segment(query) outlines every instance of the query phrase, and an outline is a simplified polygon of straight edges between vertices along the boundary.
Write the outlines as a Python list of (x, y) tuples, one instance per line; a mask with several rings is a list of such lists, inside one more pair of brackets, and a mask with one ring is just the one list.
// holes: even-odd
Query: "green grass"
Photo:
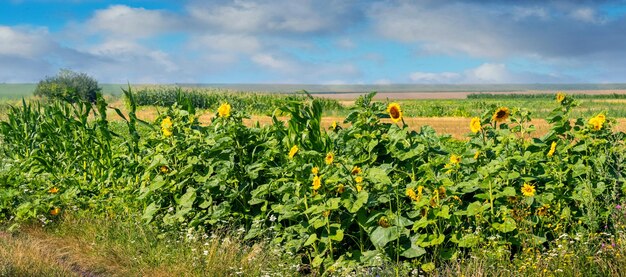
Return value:
[[(558, 104), (553, 101), (540, 98), (529, 98), (525, 99), (507, 98), (498, 98), (496, 99), (453, 99), (449, 100), (439, 99), (417, 100), (409, 100), (399, 101), (403, 109), (405, 116), (410, 117), (469, 117), (480, 116), (485, 110), (490, 109), (494, 110), (499, 107), (520, 108), (528, 109), (532, 114), (534, 118), (545, 118)], [(622, 102), (612, 102), (605, 99), (583, 99), (579, 100), (580, 105), (572, 110), (572, 117), (590, 117), (595, 115), (600, 112), (605, 112), (607, 116), (618, 118), (622, 118), (626, 117), (626, 105)]]
[(138, 215), (130, 214), (95, 216), (88, 210), (69, 213), (59, 222), (43, 227), (39, 225), (24, 225), (15, 236), (0, 237), (0, 276), (72, 276), (84, 274), (100, 274), (110, 276), (230, 276), (234, 275), (259, 276), (270, 273), (285, 276), (293, 275), (298, 265), (297, 261), (262, 240), (245, 243), (241, 240), (241, 234), (235, 230), (217, 231), (212, 233), (190, 232), (173, 232), (163, 236), (157, 228), (142, 224)]

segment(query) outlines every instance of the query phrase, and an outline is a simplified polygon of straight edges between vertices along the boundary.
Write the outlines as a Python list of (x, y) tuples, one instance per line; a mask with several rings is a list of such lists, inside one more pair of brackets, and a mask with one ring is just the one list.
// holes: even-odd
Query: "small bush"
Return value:
[(79, 101), (90, 102), (95, 102), (97, 93), (101, 91), (97, 81), (93, 78), (84, 73), (80, 73), (65, 69), (63, 69), (55, 76), (51, 77), (47, 77), (39, 82), (33, 95), (62, 100), (72, 103)]

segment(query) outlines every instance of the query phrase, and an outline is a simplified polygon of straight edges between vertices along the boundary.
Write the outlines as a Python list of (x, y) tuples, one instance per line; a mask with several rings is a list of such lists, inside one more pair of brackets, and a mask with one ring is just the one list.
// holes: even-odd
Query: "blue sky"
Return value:
[(45, 0), (2, 0), (0, 7), (0, 82), (35, 82), (64, 68), (88, 73), (103, 83), (274, 83), (349, 84), (425, 83), (432, 84), (534, 83), (626, 83), (626, 1), (544, 1), (398, 0), (376, 1), (352, 0), (266, 0), (165, 1)]

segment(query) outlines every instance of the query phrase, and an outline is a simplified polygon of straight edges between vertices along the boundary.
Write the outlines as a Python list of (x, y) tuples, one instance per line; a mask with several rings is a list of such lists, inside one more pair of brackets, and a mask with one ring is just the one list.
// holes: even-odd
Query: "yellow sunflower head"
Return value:
[(336, 130), (338, 126), (336, 121), (333, 121), (331, 126), (332, 128), (332, 130)]
[(470, 128), (471, 132), (476, 133), (477, 133), (482, 130), (482, 125), (480, 119), (481, 118), (475, 117), (473, 119), (472, 117), (470, 124)]
[(357, 175), (361, 173), (362, 172), (361, 168), (357, 167), (359, 166), (354, 166), (351, 172), (352, 175)]
[(325, 163), (329, 165), (333, 163), (334, 158), (334, 154), (332, 152), (328, 152), (325, 158)]
[(523, 195), (527, 197), (531, 197), (535, 195), (535, 186), (531, 185), (527, 183), (524, 183), (521, 190)]
[(357, 192), (361, 192), (363, 188), (362, 185), (356, 185), (356, 188)]
[(419, 200), (421, 196), (422, 195), (418, 196), (418, 194), (411, 188), (407, 188), (406, 191), (406, 196), (410, 198), (411, 200), (415, 201), (419, 201)]
[(162, 130), (163, 136), (168, 137), (170, 137), (173, 133), (171, 129), (163, 128)]
[(294, 145), (290, 150), (288, 155), (290, 159), (294, 157), (298, 151), (298, 149), (297, 145)]
[(170, 169), (166, 166), (164, 165), (160, 167), (160, 172), (163, 173), (167, 173), (169, 170)]
[(566, 94), (562, 92), (558, 92), (556, 95), (556, 100), (558, 103), (562, 103), (565, 99), (566, 98)]
[(51, 194), (55, 194), (59, 192), (59, 189), (57, 187), (53, 187), (51, 188), (47, 191)]
[(461, 161), (461, 156), (455, 154), (451, 154), (450, 159), (450, 164), (459, 164)]
[(474, 158), (476, 160), (479, 158), (480, 154), (481, 154), (479, 150), (478, 149), (475, 153)]
[(359, 176), (358, 175), (355, 179), (355, 182), (358, 184), (363, 182), (363, 177)]
[(161, 125), (162, 132), (165, 137), (168, 137), (172, 135), (173, 134), (172, 129), (173, 124), (170, 117), (167, 117), (162, 120)]
[(311, 172), (313, 175), (317, 175), (319, 172), (319, 168), (317, 167), (313, 167), (311, 171)]
[(164, 129), (171, 129), (173, 125), (173, 124), (170, 117), (169, 116), (165, 118), (164, 118), (161, 123), (161, 128)]
[(231, 107), (230, 104), (226, 103), (223, 103), (218, 109), (218, 113), (220, 117), (226, 117), (230, 116)]
[(319, 190), (321, 187), (321, 177), (317, 176), (314, 176), (312, 184), (312, 189), (315, 191)]
[(400, 122), (398, 121), (402, 120), (402, 111), (399, 104), (394, 102), (395, 103), (390, 103), (387, 108), (387, 112), (388, 112), (393, 122)]
[(606, 120), (606, 118), (604, 114), (598, 114), (598, 115), (594, 117), (589, 120), (589, 123), (593, 129), (594, 130), (601, 130)]
[(509, 109), (505, 107), (501, 107), (496, 110), (492, 117), (492, 120), (496, 122), (502, 122), (509, 118), (510, 113)]

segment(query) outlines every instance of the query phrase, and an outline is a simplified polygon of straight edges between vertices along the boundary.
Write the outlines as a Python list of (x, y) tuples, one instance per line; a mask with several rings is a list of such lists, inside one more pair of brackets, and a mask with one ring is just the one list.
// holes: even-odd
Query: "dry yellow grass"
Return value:
[[(451, 136), (456, 139), (465, 139), (470, 132), (469, 127), (470, 118), (456, 117), (405, 117), (404, 120), (407, 125), (414, 130), (419, 131), (422, 126), (429, 125), (440, 135), (446, 134)], [(137, 117), (143, 120), (150, 122), (156, 119), (159, 113), (165, 112), (166, 108), (146, 107), (140, 107), (137, 112)], [(533, 136), (536, 137), (546, 134), (550, 127), (546, 120), (542, 119), (533, 119), (530, 124), (534, 125), (536, 130)], [(270, 116), (251, 116), (251, 118), (244, 120), (244, 123), (251, 126), (257, 123), (264, 125), (273, 124)], [(341, 127), (346, 125), (342, 123), (345, 118), (328, 116), (322, 118), (321, 124), (324, 129), (328, 129), (335, 120)], [(211, 119), (215, 113), (207, 112), (200, 112), (198, 119), (201, 124), (209, 124)], [(626, 131), (626, 118), (619, 118), (614, 130), (618, 131)], [(116, 102), (111, 105), (118, 108), (120, 108), (126, 115), (126, 111), (121, 102)], [(112, 111), (107, 115), (113, 120), (120, 120), (119, 116)], [(288, 117), (280, 117), (280, 121), (287, 122)], [(383, 122), (392, 122), (389, 120), (383, 120)]]

